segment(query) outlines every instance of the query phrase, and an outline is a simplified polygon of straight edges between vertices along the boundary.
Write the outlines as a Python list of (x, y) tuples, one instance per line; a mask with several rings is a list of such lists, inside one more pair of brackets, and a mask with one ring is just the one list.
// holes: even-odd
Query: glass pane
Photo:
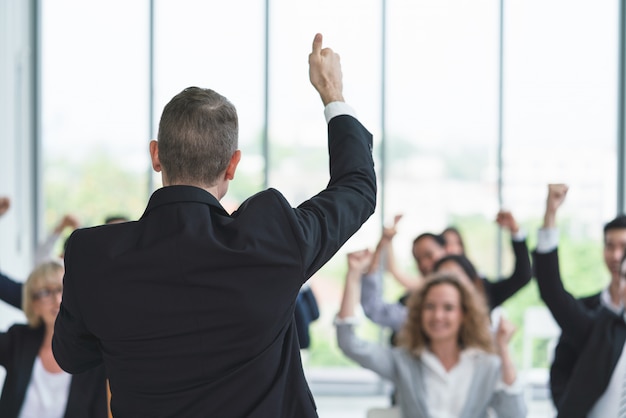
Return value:
[[(558, 1), (554, 2), (528, 1), (511, 1), (506, 13), (505, 92), (504, 202), (535, 227), (542, 223), (548, 183), (567, 183), (571, 189), (557, 221), (561, 227), (561, 241), (566, 251), (561, 252), (565, 280), (575, 294), (587, 294), (605, 285), (608, 273), (590, 281), (588, 277), (578, 283), (574, 277), (586, 271), (604, 271), (601, 253), (603, 225), (616, 215), (616, 181), (617, 51), (617, 2), (594, 3)], [(531, 237), (537, 232), (530, 230)]]
[(440, 233), (448, 225), (456, 226), (461, 232), (465, 241), (468, 257), (490, 278), (494, 277), (497, 251), (495, 217), (498, 209), (497, 178), (498, 64), (498, 3), (491, 1), (467, 1), (421, 2), (400, 0), (389, 2), (387, 72), (386, 172), (385, 213), (388, 218), (397, 213), (404, 213), (394, 240), (398, 259), (405, 264), (405, 269), (417, 276), (417, 269), (411, 253), (413, 239), (423, 232)]
[[(76, 0), (62, 0), (53, 2), (42, 2), (41, 40), (42, 44), (41, 97), (43, 171), (46, 225), (50, 230), (66, 212), (75, 214), (84, 226), (103, 223), (106, 216), (119, 213), (134, 218), (140, 216), (144, 208), (147, 192), (146, 184), (148, 164), (148, 87), (147, 81), (148, 37), (147, 3), (116, 0), (95, 3)], [(73, 19), (67, 19), (69, 10)]]
[[(616, 184), (617, 46), (618, 2), (589, 2), (520, 0), (507, 3), (505, 23), (504, 143), (503, 154), (504, 204), (516, 214), (528, 231), (531, 251), (536, 241), (537, 229), (543, 222), (548, 183), (566, 183), (570, 187), (565, 203), (559, 211), (557, 222), (560, 229), (559, 255), (564, 284), (576, 296), (590, 295), (606, 285), (610, 276), (602, 260), (602, 226), (616, 215)], [(542, 305), (534, 280), (506, 304), (507, 313), (513, 322), (523, 327), (523, 312), (527, 306)], [(516, 335), (513, 340), (515, 352), (520, 352), (521, 335)], [(548, 367), (549, 359), (544, 357), (543, 363), (532, 367)]]

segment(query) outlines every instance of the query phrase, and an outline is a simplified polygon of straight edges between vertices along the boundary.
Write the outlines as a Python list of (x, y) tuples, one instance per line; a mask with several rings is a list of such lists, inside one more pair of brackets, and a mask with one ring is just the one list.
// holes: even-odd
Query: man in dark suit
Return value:
[(317, 417), (316, 407), (303, 374), (294, 318), (295, 301), (302, 285), (323, 266), (375, 211), (376, 181), (371, 151), (372, 138), (343, 101), (340, 59), (330, 48), (322, 49), (322, 35), (316, 34), (309, 59), (310, 79), (322, 99), (328, 124), (330, 179), (327, 188), (294, 209), (276, 189), (265, 190), (244, 201), (236, 212), (228, 214), (218, 202), (226, 192), (241, 156), (237, 146), (237, 114), (231, 102), (211, 90), (188, 88), (173, 98), (164, 108), (159, 127), (158, 140), (150, 143), (153, 168), (162, 174), (164, 187), (154, 192), (140, 221), (78, 230), (70, 236), (65, 259), (64, 296), (55, 327), (53, 350), (60, 367), (74, 374), (104, 363), (110, 381), (112, 410), (114, 417)]
[[(612, 294), (607, 291), (605, 296), (599, 294), (594, 306), (593, 298), (583, 301), (573, 298), (563, 287), (560, 276), (557, 249), (552, 240), (546, 238), (547, 231), (555, 228), (555, 213), (564, 200), (567, 190), (567, 186), (560, 184), (549, 185), (546, 214), (536, 250), (533, 254), (535, 273), (541, 296), (562, 330), (560, 346), (556, 351), (555, 361), (559, 364), (552, 366), (551, 377), (556, 376), (560, 379), (550, 383), (559, 417), (617, 417), (624, 373), (626, 369), (626, 357), (622, 354), (626, 337), (626, 325), (621, 307), (623, 300), (623, 267), (623, 258), (617, 264), (618, 275), (615, 283), (617, 300), (603, 301)], [(611, 271), (613, 266), (607, 253), (606, 228), (605, 230), (605, 260)]]
[[(626, 252), (626, 216), (620, 215), (606, 224), (603, 230), (604, 241), (603, 258), (611, 279), (608, 286), (600, 292), (593, 295), (578, 299), (583, 306), (590, 310), (595, 310), (603, 306), (617, 313), (621, 311), (621, 306), (619, 294), (620, 272), (620, 263)], [(572, 341), (568, 341), (567, 335), (562, 334), (555, 349), (553, 361), (550, 370), (550, 388), (554, 405), (558, 407), (578, 357), (580, 348), (575, 345)], [(556, 227), (556, 214), (558, 208), (564, 200), (567, 190), (567, 186), (562, 184), (551, 184), (549, 190), (543, 227), (539, 233), (538, 246), (544, 248), (544, 252), (550, 252), (558, 246), (558, 231)]]

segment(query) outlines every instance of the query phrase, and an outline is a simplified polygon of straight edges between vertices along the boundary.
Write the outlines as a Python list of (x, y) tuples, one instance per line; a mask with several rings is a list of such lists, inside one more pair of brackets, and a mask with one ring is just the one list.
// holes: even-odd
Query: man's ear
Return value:
[(236, 150), (231, 157), (231, 159), (229, 164), (225, 172), (225, 179), (228, 180), (233, 180), (234, 178), (236, 169), (239, 162), (241, 158), (241, 152), (240, 150)]
[(158, 150), (158, 142), (155, 140), (151, 140), (149, 146), (150, 154), (151, 158), (152, 166), (155, 172), (161, 172), (162, 168), (161, 169), (161, 164), (159, 159)]

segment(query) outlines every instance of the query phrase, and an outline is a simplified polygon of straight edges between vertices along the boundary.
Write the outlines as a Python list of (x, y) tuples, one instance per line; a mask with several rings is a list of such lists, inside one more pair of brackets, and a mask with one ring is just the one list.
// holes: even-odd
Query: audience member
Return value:
[(443, 236), (445, 243), (445, 249), (447, 254), (454, 254), (465, 255), (465, 248), (464, 241), (460, 232), (459, 229), (453, 226), (447, 226), (441, 234)]
[(314, 417), (318, 415), (302, 369), (294, 317), (295, 300), (302, 285), (337, 252), (374, 212), (376, 200), (376, 181), (372, 155), (372, 136), (353, 115), (351, 108), (343, 102), (340, 57), (329, 48), (322, 49), (322, 35), (316, 34), (309, 60), (309, 78), (323, 101), (328, 124), (328, 146), (330, 157), (330, 178), (327, 188), (294, 209), (275, 188), (260, 192), (243, 202), (237, 211), (229, 215), (220, 204), (234, 175), (241, 155), (237, 147), (237, 113), (232, 103), (212, 90), (189, 87), (174, 97), (165, 107), (159, 126), (158, 140), (150, 143), (153, 168), (161, 173), (164, 186), (154, 192), (140, 221), (80, 229), (71, 234), (66, 254), (65, 292), (52, 341), (55, 356), (62, 368), (71, 373), (82, 372), (105, 362), (110, 384), (113, 416), (224, 417)]
[[(626, 252), (626, 215), (619, 215), (604, 226), (603, 233), (603, 257), (604, 263), (610, 275), (610, 280), (607, 287), (598, 293), (578, 299), (588, 309), (594, 310), (602, 306), (612, 310), (618, 314), (621, 310), (621, 303), (619, 294), (620, 282), (620, 263)], [(567, 340), (567, 336), (562, 334), (554, 351), (553, 362), (550, 368), (550, 386), (553, 403), (557, 406), (565, 389), (575, 363), (579, 349)], [(538, 241), (538, 248), (542, 248), (545, 253), (557, 248), (559, 237), (559, 232), (556, 226), (556, 211), (564, 199), (568, 189), (565, 184), (550, 184), (543, 227), (539, 232)]]
[[(626, 300), (626, 261), (622, 258), (620, 269), (621, 279), (615, 279), (617, 301), (612, 298), (601, 299), (598, 309), (591, 309), (566, 291), (561, 280), (558, 253), (554, 237), (550, 240), (547, 235), (555, 235), (555, 217), (557, 209), (563, 204), (567, 191), (567, 186), (560, 184), (551, 184), (548, 188), (547, 208), (543, 226), (540, 230), (536, 249), (533, 254), (535, 274), (541, 296), (562, 330), (561, 344), (566, 344), (568, 357), (566, 363), (562, 360), (558, 371), (562, 373), (555, 402), (559, 417), (564, 418), (588, 417), (593, 418), (622, 416), (625, 406), (620, 404), (620, 398), (623, 402), (623, 383), (626, 372), (626, 357), (623, 350), (626, 340), (626, 326), (624, 319), (623, 307)], [(614, 263), (609, 263), (605, 253), (606, 264), (612, 267)]]
[[(493, 281), (477, 275), (470, 276), (472, 281), (484, 294), (488, 306), (491, 311), (499, 306), (529, 282), (532, 275), (530, 257), (524, 236), (511, 213), (506, 211), (499, 211), (495, 221), (503, 228), (507, 229), (511, 232), (515, 263), (514, 270), (511, 276)], [(382, 281), (385, 258), (383, 254), (380, 262), (376, 264), (376, 268), (374, 272), (369, 271), (363, 279), (361, 292), (361, 303), (366, 316), (375, 323), (392, 328), (396, 332), (401, 329), (406, 319), (407, 311), (402, 302), (388, 303), (384, 301)], [(381, 243), (377, 246), (377, 250), (387, 254), (389, 259), (393, 259), (391, 244), (392, 240), (396, 233), (396, 224), (392, 227), (384, 228)], [(437, 256), (428, 257), (427, 267), (429, 272), (434, 271), (438, 261), (446, 256), (445, 252), (437, 252)], [(463, 262), (471, 264), (465, 256), (451, 256), (451, 260), (459, 263)], [(432, 234), (422, 234), (421, 236), (429, 236)], [(436, 239), (430, 238), (431, 244)], [(388, 263), (395, 264), (394, 260)]]
[[(359, 297), (359, 282), (370, 261), (369, 250), (348, 254), (349, 266), (340, 310), (336, 320), (338, 344), (344, 354), (364, 367), (372, 370), (395, 384), (397, 402), (404, 416), (419, 416), (482, 417), (487, 415), (489, 410), (494, 410), (498, 417), (526, 417), (526, 410), (523, 394), (519, 387), (513, 387), (515, 376), (514, 366), (508, 354), (508, 345), (513, 329), (503, 324), (497, 334), (497, 349), (489, 329), (489, 320), (485, 303), (474, 289), (451, 273), (436, 273), (428, 277), (411, 295), (407, 303), (409, 314), (406, 322), (400, 334), (397, 347), (390, 347), (362, 340), (354, 333), (355, 311)], [(496, 354), (497, 350), (503, 350), (505, 354), (501, 357)]]
[(84, 373), (73, 376), (64, 372), (58, 365), (53, 356), (52, 349), (52, 338), (55, 320), (60, 306), (63, 287), (63, 265), (56, 261), (47, 261), (35, 268), (24, 285), (24, 310), (29, 324), (14, 325), (5, 333), (0, 333), (0, 363), (7, 371), (0, 401), (0, 416), (4, 418), (30, 417), (45, 418), (66, 417), (64, 418), (107, 417), (105, 375), (103, 365)]

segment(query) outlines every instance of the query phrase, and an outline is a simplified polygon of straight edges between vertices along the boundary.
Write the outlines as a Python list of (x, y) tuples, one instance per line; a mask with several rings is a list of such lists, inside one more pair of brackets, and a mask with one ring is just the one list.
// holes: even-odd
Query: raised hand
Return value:
[(67, 214), (63, 216), (63, 217), (59, 222), (55, 229), (55, 232), (61, 234), (64, 229), (69, 227), (73, 230), (79, 227), (80, 225), (79, 219), (75, 217), (76, 216), (69, 214)]
[(349, 271), (354, 272), (358, 272), (359, 276), (367, 271), (372, 261), (372, 252), (368, 249), (364, 249), (358, 251), (352, 252), (347, 254)]
[(500, 318), (496, 332), (496, 344), (498, 348), (503, 348), (507, 346), (517, 329), (514, 324), (507, 319), (503, 316)]
[(546, 211), (544, 217), (544, 228), (553, 228), (556, 223), (556, 215), (557, 209), (561, 206), (565, 199), (568, 190), (568, 186), (564, 184), (548, 184), (548, 195), (546, 205)]
[(0, 197), (0, 216), (7, 212), (10, 207), (10, 198), (5, 196), (1, 196), (3, 197)]
[(394, 216), (394, 218), (392, 226), (388, 227), (383, 227), (383, 229), (382, 238), (389, 241), (393, 239), (397, 232), (397, 225), (403, 216), (402, 214), (398, 214)]
[(334, 101), (344, 101), (342, 93), (343, 88), (341, 67), (339, 55), (329, 48), (322, 48), (323, 37), (319, 33), (314, 36), (312, 51), (309, 56), (309, 74), (311, 82), (320, 95), (324, 105)]
[(507, 229), (513, 234), (516, 234), (519, 230), (519, 226), (516, 222), (514, 217), (510, 211), (500, 210), (496, 217), (496, 221), (500, 227)]

